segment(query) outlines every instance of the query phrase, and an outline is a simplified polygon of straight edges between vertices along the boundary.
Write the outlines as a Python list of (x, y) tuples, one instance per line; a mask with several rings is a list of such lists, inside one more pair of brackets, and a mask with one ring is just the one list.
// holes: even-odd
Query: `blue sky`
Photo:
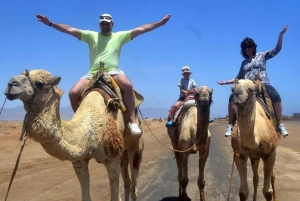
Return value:
[[(256, 0), (248, 1), (244, 0), (218, 1), (188, 0), (183, 1), (175, 0), (135, 0), (85, 1), (80, 0), (22, 1), (12, 0), (3, 2), (0, 9), (1, 23), (0, 39), (1, 43), (0, 65), (1, 69), (0, 78), (0, 90), (4, 91), (7, 83), (11, 77), (21, 73), (25, 69), (44, 69), (62, 78), (59, 86), (65, 93), (61, 101), (61, 107), (69, 106), (68, 91), (79, 78), (87, 73), (89, 65), (89, 57), (87, 45), (73, 37), (62, 33), (37, 21), (35, 15), (39, 13), (46, 15), (51, 21), (67, 24), (77, 28), (99, 31), (98, 20), (101, 13), (109, 13), (113, 16), (115, 23), (113, 31), (129, 30), (144, 24), (151, 23), (159, 20), (167, 14), (172, 14), (171, 18), (166, 25), (148, 33), (139, 36), (124, 46), (121, 53), (119, 68), (123, 70), (133, 83), (135, 88), (144, 96), (145, 100), (141, 107), (168, 108), (176, 101), (179, 95), (178, 80), (182, 77), (181, 68), (185, 65), (190, 66), (192, 73), (191, 77), (195, 80), (198, 86), (206, 85), (214, 89), (213, 97), (214, 101), (211, 113), (213, 117), (226, 116), (228, 100), (231, 85), (223, 86), (218, 85), (215, 81), (228, 80), (237, 76), (243, 58), (240, 54), (240, 42), (246, 37), (253, 38), (258, 46), (257, 51), (266, 51), (276, 46), (279, 32), (285, 24), (290, 25), (283, 38), (283, 48), (277, 56), (267, 62), (267, 72), (271, 83), (278, 91), (282, 98), (284, 115), (291, 115), (295, 112), (300, 112), (300, 104), (299, 82), (300, 74), (299, 65), (300, 61), (299, 52), (300, 42), (299, 37), (300, 29), (299, 4), (298, 0)], [(10, 108), (22, 106), (22, 101), (7, 101), (5, 107)], [(4, 102), (5, 96), (1, 95), (0, 104)]]

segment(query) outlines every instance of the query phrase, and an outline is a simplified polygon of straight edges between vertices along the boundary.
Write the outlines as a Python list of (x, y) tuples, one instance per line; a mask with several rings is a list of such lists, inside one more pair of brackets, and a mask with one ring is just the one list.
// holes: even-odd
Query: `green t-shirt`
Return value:
[(106, 36), (98, 32), (86, 30), (81, 30), (81, 40), (87, 43), (89, 47), (90, 57), (90, 68), (88, 73), (94, 75), (99, 70), (100, 61), (104, 62), (105, 66), (105, 71), (108, 72), (115, 69), (118, 69), (118, 65), (120, 53), (123, 45), (131, 40), (131, 30), (113, 33), (109, 36)]

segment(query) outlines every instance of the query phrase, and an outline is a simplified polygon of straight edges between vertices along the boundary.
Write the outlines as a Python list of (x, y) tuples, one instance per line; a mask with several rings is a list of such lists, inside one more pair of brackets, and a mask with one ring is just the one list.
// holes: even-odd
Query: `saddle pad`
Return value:
[(140, 94), (134, 89), (133, 88), (135, 99), (135, 107), (137, 107), (143, 102), (144, 98), (141, 94)]

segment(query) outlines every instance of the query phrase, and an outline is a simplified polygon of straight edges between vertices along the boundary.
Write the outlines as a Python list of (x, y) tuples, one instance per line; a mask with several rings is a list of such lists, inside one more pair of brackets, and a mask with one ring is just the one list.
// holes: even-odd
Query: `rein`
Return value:
[[(13, 180), (16, 174), (21, 157), (23, 151), (25, 146), (26, 141), (28, 138), (27, 134), (26, 133), (25, 124), (27, 121), (27, 114), (29, 113), (26, 113), (25, 117), (24, 117), (22, 129), (20, 137), (20, 141), (23, 140), (23, 142), (20, 149), (15, 165), (11, 178), (9, 184), (6, 195), (5, 200), (6, 201), (8, 197)], [(47, 100), (43, 106), (42, 109), (46, 106), (52, 97), (53, 96), (53, 92), (52, 94)], [(28, 76), (27, 76), (34, 90), (35, 93), (37, 90), (34, 86), (32, 82), (31, 81)], [(30, 104), (32, 104), (35, 94), (34, 94), (32, 98), (28, 101), (30, 101)], [(0, 114), (1, 114), (3, 108), (7, 98), (6, 98), (1, 109)], [(8, 93), (10, 92), (11, 88), (11, 86), (9, 86)], [(40, 113), (42, 111), (41, 109)]]
[(182, 151), (180, 150), (178, 150), (168, 146), (162, 142), (162, 141), (158, 139), (156, 135), (152, 132), (149, 126), (145, 120), (145, 119), (142, 114), (139, 108), (138, 109), (138, 110), (142, 118), (142, 119), (146, 125), (150, 132), (154, 137), (157, 141), (159, 141), (162, 145), (171, 150), (175, 152), (184, 153), (189, 151), (193, 149), (197, 149), (196, 145), (196, 143), (197, 145), (200, 140), (200, 137), (193, 146), (187, 149)]
[[(24, 126), (25, 124), (23, 123), (23, 127), (21, 135), (23, 139), (23, 143), (20, 149), (15, 165), (11, 178), (9, 184), (6, 195), (5, 200), (6, 201), (8, 197), (9, 192), (14, 178), (16, 174), (20, 160), (22, 154), (26, 141), (28, 138), (28, 137), (25, 133), (25, 126)], [(21, 140), (21, 137), (20, 138)]]

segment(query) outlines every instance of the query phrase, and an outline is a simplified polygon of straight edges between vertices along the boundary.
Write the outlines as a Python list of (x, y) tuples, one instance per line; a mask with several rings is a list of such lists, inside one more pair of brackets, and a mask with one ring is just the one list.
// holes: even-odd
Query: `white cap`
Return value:
[(100, 17), (99, 23), (103, 21), (108, 22), (109, 22), (109, 23), (113, 21), (113, 19), (111, 15), (109, 14), (102, 14)]
[(182, 73), (185, 72), (187, 72), (191, 73), (190, 67), (189, 66), (186, 66), (182, 67)]

